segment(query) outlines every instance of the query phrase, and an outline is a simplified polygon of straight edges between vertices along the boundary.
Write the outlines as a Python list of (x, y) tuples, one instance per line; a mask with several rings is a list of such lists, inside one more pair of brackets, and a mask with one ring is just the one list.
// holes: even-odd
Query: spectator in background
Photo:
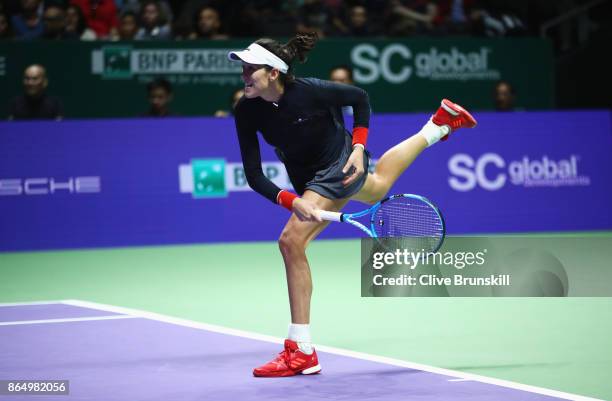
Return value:
[(13, 33), (10, 25), (8, 15), (6, 14), (2, 11), (0, 11), (0, 40), (5, 39), (9, 39), (13, 37)]
[(57, 5), (48, 5), (43, 14), (43, 22), (44, 30), (42, 38), (47, 39), (58, 40), (65, 39), (67, 35), (65, 31), (66, 25), (66, 14), (64, 9)]
[(234, 92), (232, 96), (232, 101), (231, 105), (232, 110), (234, 110), (237, 103), (244, 95), (244, 89), (242, 88), (240, 88), (235, 91)]
[[(132, 12), (136, 15), (141, 15), (143, 6), (145, 5), (146, 1), (142, 0), (128, 0), (120, 1), (114, 0), (120, 15), (122, 15), (128, 12)], [(160, 10), (160, 13), (169, 25), (173, 21), (173, 13), (172, 9), (166, 0), (157, 0), (158, 5)]]
[(10, 102), (9, 109), (9, 120), (49, 119), (62, 120), (64, 113), (63, 104), (58, 98), (52, 97), (47, 95), (46, 90), (48, 86), (48, 81), (45, 68), (41, 65), (36, 64), (27, 67), (24, 72), (23, 82), (24, 88), (24, 94), (16, 97)]
[[(329, 79), (330, 81), (339, 83), (347, 85), (354, 85), (352, 68), (347, 65), (341, 65), (334, 67), (330, 70)], [(353, 115), (353, 110), (352, 106), (345, 106), (341, 108), (344, 115), (345, 114), (351, 116)]]
[(240, 88), (234, 91), (231, 96), (230, 101), (230, 109), (229, 111), (223, 110), (217, 110), (214, 115), (216, 117), (228, 117), (234, 114), (234, 109), (237, 103), (244, 95), (244, 89)]
[(359, 5), (355, 5), (349, 8), (349, 14), (346, 35), (354, 37), (372, 36), (376, 34), (374, 27), (370, 24), (368, 12), (365, 6)]
[(304, 0), (303, 4), (298, 11), (298, 22), (296, 28), (296, 32), (299, 34), (306, 34), (315, 31), (320, 39), (326, 36), (330, 33), (333, 23), (333, 16), (322, 0)]
[(69, 5), (66, 10), (66, 29), (65, 27), (66, 38), (71, 39), (76, 39), (86, 41), (96, 40), (97, 37), (94, 31), (88, 27), (81, 9), (75, 5)]
[(180, 8), (176, 14), (177, 16), (173, 22), (173, 31), (174, 37), (179, 39), (188, 38), (194, 29), (194, 19), (197, 13), (202, 7), (216, 3), (210, 0), (186, 0), (181, 2)]
[(353, 73), (352, 68), (347, 65), (340, 65), (333, 67), (330, 71), (329, 77), (330, 81), (336, 82), (349, 85), (353, 85)]
[(140, 40), (164, 40), (171, 39), (172, 35), (171, 28), (163, 14), (159, 2), (155, 0), (147, 0), (142, 5), (140, 19), (142, 25), (133, 39)]
[(438, 14), (435, 20), (439, 33), (444, 34), (469, 34), (472, 30), (470, 17), (476, 0), (438, 0), (437, 4), (438, 8)]
[(120, 19), (119, 24), (118, 32), (120, 40), (134, 40), (135, 37), (139, 29), (137, 17), (133, 12), (128, 11), (121, 15)]
[(209, 6), (204, 6), (195, 14), (194, 23), (194, 31), (189, 36), (190, 39), (212, 39), (210, 40), (229, 39), (228, 35), (222, 33), (222, 26), (220, 16), (218, 10)]
[(389, 17), (388, 26), (388, 34), (396, 36), (403, 36), (415, 34), (422, 34), (431, 32), (434, 26), (434, 22), (437, 16), (438, 8), (435, 2), (431, 0), (391, 0), (387, 12)]
[(498, 111), (515, 111), (515, 91), (511, 84), (506, 81), (501, 80), (496, 83), (494, 90), (494, 97), (495, 109)]
[(103, 39), (114, 39), (118, 38), (117, 28), (118, 24), (118, 20), (117, 9), (113, 0), (71, 0), (71, 4), (77, 5), (81, 10), (89, 27), (95, 32), (98, 38)]
[(44, 29), (42, 17), (42, 2), (39, 0), (21, 0), (22, 9), (20, 14), (13, 15), (11, 19), (11, 23), (16, 38), (28, 40), (39, 38), (43, 35)]
[(490, 37), (505, 36), (520, 36), (527, 33), (527, 29), (526, 24), (523, 19), (523, 15), (526, 14), (525, 2), (520, 2), (509, 0), (479, 0), (476, 5), (471, 11), (469, 16), (473, 31), (477, 35)]
[(147, 85), (147, 90), (150, 107), (146, 113), (141, 114), (142, 117), (167, 117), (175, 115), (170, 110), (169, 106), (173, 99), (173, 91), (171, 83), (167, 80), (163, 78), (156, 78)]

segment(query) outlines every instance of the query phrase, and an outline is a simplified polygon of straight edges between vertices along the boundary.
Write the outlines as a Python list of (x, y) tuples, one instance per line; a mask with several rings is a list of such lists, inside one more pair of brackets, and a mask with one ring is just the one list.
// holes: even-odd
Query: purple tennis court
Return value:
[(278, 344), (270, 341), (208, 330), (200, 326), (188, 327), (180, 323), (165, 322), (139, 314), (121, 313), (61, 303), (5, 305), (0, 307), (0, 380), (69, 380), (70, 395), (37, 396), (36, 400), (106, 400), (219, 400), (342, 400), (514, 400), (521, 401), (566, 399), (523, 390), (478, 381), (464, 377), (441, 374), (340, 354), (322, 347), (319, 355), (323, 368), (322, 374), (278, 379), (252, 378), (251, 369), (278, 352)]

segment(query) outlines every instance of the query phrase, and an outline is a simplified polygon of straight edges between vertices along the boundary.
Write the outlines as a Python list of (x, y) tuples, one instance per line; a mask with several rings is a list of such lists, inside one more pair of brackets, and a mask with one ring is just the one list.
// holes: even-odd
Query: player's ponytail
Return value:
[(256, 43), (273, 53), (282, 60), (290, 67), (287, 73), (282, 75), (281, 79), (283, 83), (294, 81), (293, 68), (292, 63), (297, 59), (299, 62), (304, 63), (307, 59), (307, 53), (312, 49), (313, 49), (319, 37), (315, 31), (303, 34), (298, 34), (290, 40), (284, 45), (273, 39), (263, 38), (256, 41)]
[(288, 42), (284, 47), (290, 56), (292, 60), (297, 58), (303, 64), (307, 59), (306, 54), (312, 49), (313, 49), (318, 39), (318, 36), (316, 32), (309, 32), (311, 33), (299, 34), (297, 35)]

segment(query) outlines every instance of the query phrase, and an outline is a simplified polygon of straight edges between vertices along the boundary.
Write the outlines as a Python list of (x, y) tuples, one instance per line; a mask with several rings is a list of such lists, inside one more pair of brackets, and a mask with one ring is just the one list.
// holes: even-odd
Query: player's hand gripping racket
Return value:
[[(348, 223), (360, 229), (373, 238), (394, 238), (401, 241), (404, 247), (432, 252), (436, 252), (442, 245), (445, 235), (445, 223), (442, 215), (438, 208), (426, 198), (418, 195), (408, 194), (401, 194), (388, 197), (366, 210), (356, 213), (343, 213), (320, 210), (320, 217), (324, 220)], [(369, 215), (370, 221), (363, 224), (354, 219)]]

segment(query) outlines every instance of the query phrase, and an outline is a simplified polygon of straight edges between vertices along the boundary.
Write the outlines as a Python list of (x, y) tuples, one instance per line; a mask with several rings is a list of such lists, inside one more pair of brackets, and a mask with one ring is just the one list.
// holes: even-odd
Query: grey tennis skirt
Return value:
[(329, 199), (343, 199), (348, 198), (360, 191), (366, 181), (370, 157), (368, 151), (364, 152), (364, 174), (354, 182), (348, 186), (344, 186), (342, 182), (348, 174), (344, 174), (342, 170), (352, 152), (352, 137), (347, 134), (345, 138), (345, 144), (339, 159), (327, 167), (316, 172), (313, 178), (304, 183), (291, 181), (295, 190), (301, 195), (306, 190), (311, 190)]

